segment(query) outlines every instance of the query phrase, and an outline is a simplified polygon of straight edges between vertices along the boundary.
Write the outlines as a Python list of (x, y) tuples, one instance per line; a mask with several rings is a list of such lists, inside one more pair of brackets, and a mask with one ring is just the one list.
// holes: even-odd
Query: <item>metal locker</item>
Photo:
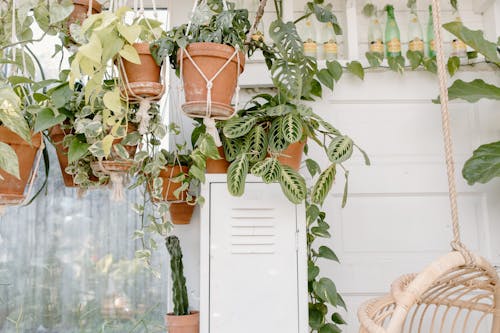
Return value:
[(305, 213), (303, 205), (292, 205), (282, 193), (279, 184), (265, 184), (252, 177), (247, 181), (245, 193), (242, 197), (233, 197), (228, 193), (224, 175), (210, 175), (202, 191), (206, 201), (201, 213), (201, 270), (200, 283), (201, 333), (280, 333), (304, 333), (308, 331), (307, 315), (307, 264), (305, 226)]

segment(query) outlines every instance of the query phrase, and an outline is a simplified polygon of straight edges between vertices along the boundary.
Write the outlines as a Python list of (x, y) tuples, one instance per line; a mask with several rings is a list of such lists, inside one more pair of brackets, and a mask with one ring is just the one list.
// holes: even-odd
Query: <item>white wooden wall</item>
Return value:
[[(343, 177), (339, 174), (334, 192), (325, 204), (329, 223), (333, 226), (333, 237), (328, 243), (335, 248), (341, 260), (341, 265), (326, 263), (322, 266), (322, 273), (331, 277), (346, 300), (349, 308), (347, 315), (349, 326), (345, 329), (346, 333), (357, 332), (356, 309), (363, 300), (386, 293), (392, 281), (401, 274), (418, 271), (439, 256), (448, 251), (451, 232), (439, 106), (429, 102), (439, 94), (435, 75), (423, 72), (409, 72), (402, 76), (391, 72), (367, 73), (364, 83), (348, 73), (337, 86), (334, 94), (327, 95), (323, 101), (314, 104), (315, 111), (350, 136), (369, 153), (373, 166), (365, 167), (359, 153), (346, 165), (350, 171), (350, 196), (346, 209), (340, 208)], [(463, 163), (480, 144), (500, 140), (500, 102), (482, 102), (475, 104), (453, 102), (451, 108), (459, 197), (459, 204), (463, 238), (469, 247), (487, 257), (495, 264), (500, 265), (500, 180), (495, 180), (491, 184), (471, 187), (464, 182), (460, 173)], [(473, 7), (472, 2), (462, 1), (465, 10), (462, 14), (476, 28), (484, 27), (489, 38), (500, 35), (500, 1), (485, 0)], [(199, 223), (195, 214), (192, 225), (177, 228), (185, 242), (185, 249), (192, 257), (198, 253)], [(199, 279), (196, 274), (199, 261), (187, 262), (189, 287), (195, 307), (199, 293)], [(172, 25), (184, 22), (191, 7), (190, 1), (174, 1)], [(490, 82), (500, 84), (498, 73), (479, 70), (475, 72), (462, 72), (457, 75), (465, 80), (479, 76)], [(263, 64), (252, 64), (247, 67), (247, 85), (252, 86), (259, 82), (267, 83), (259, 70)], [(322, 155), (311, 144), (311, 155), (326, 164)], [(360, 41), (364, 37), (362, 24), (359, 28)], [(184, 126), (188, 129), (190, 121), (184, 119)], [(363, 45), (360, 45), (360, 54), (364, 53)], [(486, 12), (475, 8), (489, 8)], [(426, 22), (426, 17), (421, 17), (422, 23)]]

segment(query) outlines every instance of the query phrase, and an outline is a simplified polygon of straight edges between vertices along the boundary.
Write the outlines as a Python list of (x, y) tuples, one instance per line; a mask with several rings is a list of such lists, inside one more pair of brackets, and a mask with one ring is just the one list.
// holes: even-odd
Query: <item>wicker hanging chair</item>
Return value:
[(357, 311), (361, 326), (360, 333), (494, 333), (500, 333), (500, 288), (498, 275), (494, 268), (482, 257), (472, 254), (461, 242), (459, 229), (455, 179), (448, 107), (448, 97), (445, 66), (441, 33), (440, 0), (433, 0), (434, 27), (436, 39), (437, 60), (441, 97), (441, 108), (448, 178), (453, 231), (452, 251), (435, 261), (420, 273), (403, 276), (394, 282), (388, 295), (364, 303)]

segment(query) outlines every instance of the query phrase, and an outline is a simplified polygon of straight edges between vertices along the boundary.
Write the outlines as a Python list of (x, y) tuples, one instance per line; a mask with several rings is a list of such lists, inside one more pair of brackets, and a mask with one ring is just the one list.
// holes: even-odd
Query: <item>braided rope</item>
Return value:
[(449, 103), (447, 79), (441, 27), (441, 12), (439, 0), (433, 0), (432, 4), (433, 8), (433, 20), (436, 43), (436, 52), (440, 93), (441, 111), (445, 153), (446, 159), (447, 173), (449, 192), (449, 196), (451, 212), (453, 233), (453, 239), (451, 243), (452, 249), (461, 253), (468, 263), (473, 263), (473, 258), (470, 252), (461, 241), (460, 234), (460, 230), (458, 212), (457, 195), (454, 163), (453, 154), (453, 148), (451, 136), (451, 130), (449, 110), (448, 105)]

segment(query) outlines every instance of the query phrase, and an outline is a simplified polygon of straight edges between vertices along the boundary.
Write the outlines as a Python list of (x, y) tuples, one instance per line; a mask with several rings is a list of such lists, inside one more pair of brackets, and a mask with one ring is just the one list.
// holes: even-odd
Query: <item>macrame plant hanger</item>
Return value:
[[(25, 205), (29, 203), (34, 187), (42, 157), (45, 147), (43, 138), (42, 136), (40, 145), (37, 152), (34, 166), (31, 171), (28, 182), (28, 187), (22, 198), (16, 198), (0, 197), (0, 216), (3, 215), (7, 206), (20, 205)], [(23, 64), (22, 73), (24, 76), (28, 76), (27, 71), (26, 60), (24, 50), (24, 43), (21, 43), (19, 46), (14, 44), (18, 43), (16, 27), (16, 0), (12, 0), (12, 15), (11, 38), (11, 42), (15, 46), (12, 46), (12, 59), (16, 60), (16, 48), (20, 46), (21, 52), (21, 56)], [(11, 67), (11, 75), (13, 75), (20, 70), (16, 65), (12, 64)]]
[[(202, 118), (208, 134), (212, 136), (217, 147), (223, 146), (216, 127), (216, 120), (227, 120), (233, 117), (236, 113), (239, 107), (240, 91), (240, 87), (239, 83), (241, 72), (241, 64), (240, 53), (242, 50), (236, 45), (234, 53), (232, 55), (211, 78), (208, 78), (189, 53), (186, 48), (181, 48), (180, 61), (180, 94), (182, 94), (184, 84), (183, 80), (184, 56), (185, 55), (206, 83), (207, 94), (206, 99), (206, 106), (205, 113), (201, 117)], [(212, 111), (212, 90), (214, 82), (219, 76), (231, 63), (236, 58), (237, 65), (237, 75), (234, 101), (235, 107), (235, 111), (228, 116), (218, 115), (214, 115)], [(247, 36), (247, 43), (251, 38), (252, 34), (257, 30), (258, 23), (262, 18), (267, 1), (268, 0), (261, 0), (259, 6), (255, 21)], [(195, 0), (191, 14), (191, 17), (186, 30), (186, 35), (189, 34), (192, 24), (192, 19), (194, 16), (197, 9), (205, 0)], [(223, 8), (224, 12), (228, 10), (228, 5), (226, 0), (222, 0)], [(200, 118), (199, 115), (195, 116), (189, 113), (183, 108), (184, 113), (189, 117)]]
[(480, 333), (485, 332), (500, 333), (500, 293), (499, 278), (496, 271), (485, 259), (470, 252), (461, 241), (458, 214), (456, 185), (448, 105), (447, 74), (446, 75), (441, 28), (440, 0), (432, 0), (441, 104), (442, 121), (453, 232), (452, 251), (431, 264), (419, 274), (405, 275), (394, 282), (388, 295), (364, 303), (357, 312), (361, 325), (360, 333), (429, 333)]

